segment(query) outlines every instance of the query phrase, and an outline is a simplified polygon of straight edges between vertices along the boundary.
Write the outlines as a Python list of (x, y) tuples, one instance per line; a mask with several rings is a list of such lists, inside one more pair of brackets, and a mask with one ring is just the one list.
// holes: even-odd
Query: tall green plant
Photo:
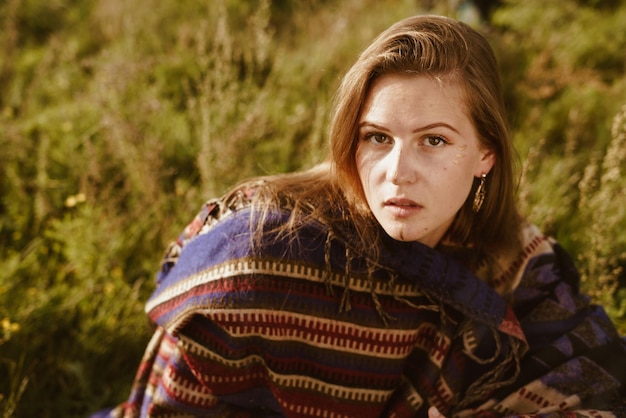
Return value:
[(587, 250), (579, 254), (583, 282), (588, 292), (603, 303), (613, 317), (621, 322), (622, 329), (626, 328), (626, 289), (620, 288), (626, 285), (626, 280), (620, 281), (620, 277), (625, 278), (626, 258), (626, 210), (623, 204), (626, 199), (625, 181), (626, 173), (624, 166), (626, 159), (626, 104), (614, 118), (611, 131), (612, 139), (603, 158), (598, 161), (592, 160), (587, 166), (579, 185), (581, 197), (578, 208), (582, 216), (588, 220), (585, 232), (589, 235), (581, 234), (578, 239), (588, 243)]

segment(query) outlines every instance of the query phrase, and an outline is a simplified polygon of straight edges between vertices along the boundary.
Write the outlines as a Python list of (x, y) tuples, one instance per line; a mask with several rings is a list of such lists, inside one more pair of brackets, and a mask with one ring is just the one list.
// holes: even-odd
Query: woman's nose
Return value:
[(409, 149), (401, 144), (396, 143), (390, 153), (387, 172), (387, 180), (396, 185), (405, 184), (409, 184), (415, 182), (417, 178), (417, 163), (411, 154)]

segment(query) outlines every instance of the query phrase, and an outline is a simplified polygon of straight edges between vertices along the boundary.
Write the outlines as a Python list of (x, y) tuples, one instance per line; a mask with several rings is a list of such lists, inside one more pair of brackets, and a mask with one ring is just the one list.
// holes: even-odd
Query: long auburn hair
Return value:
[(243, 187), (263, 183), (253, 203), (261, 211), (288, 205), (292, 212), (291, 222), (284, 226), (285, 232), (294, 232), (298, 226), (312, 218), (329, 224), (349, 220), (354, 226), (359, 238), (355, 244), (364, 254), (370, 251), (382, 232), (366, 203), (355, 160), (360, 115), (373, 81), (386, 74), (403, 74), (434, 77), (443, 80), (453, 78), (461, 82), (469, 116), (475, 127), (482, 146), (495, 152), (495, 163), (487, 178), (487, 193), (481, 209), (477, 214), (472, 209), (472, 202), (478, 183), (476, 178), (470, 194), (444, 238), (456, 245), (470, 248), (478, 254), (495, 249), (516, 249), (519, 245), (519, 217), (515, 202), (516, 181), (514, 177), (515, 154), (509, 131), (498, 68), (494, 52), (484, 37), (466, 24), (441, 16), (426, 15), (407, 18), (396, 23), (380, 34), (362, 53), (343, 78), (335, 97), (330, 126), (330, 151), (327, 161), (307, 171), (267, 177), (244, 183)]

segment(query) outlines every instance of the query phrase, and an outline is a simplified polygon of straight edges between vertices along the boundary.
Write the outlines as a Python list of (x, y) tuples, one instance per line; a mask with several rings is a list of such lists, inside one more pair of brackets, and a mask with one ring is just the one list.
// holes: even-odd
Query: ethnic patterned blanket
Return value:
[[(248, 208), (224, 208), (220, 201), (210, 201), (168, 252), (157, 280), (157, 287), (145, 310), (158, 327), (144, 355), (129, 401), (100, 416), (121, 417), (425, 417), (428, 406), (435, 405), (446, 417), (626, 417), (623, 407), (626, 389), (626, 342), (619, 337), (605, 312), (578, 293), (578, 277), (570, 259), (557, 244), (531, 227), (526, 228), (524, 251), (511, 259), (501, 259), (501, 280), (516, 284), (511, 297), (504, 298), (462, 264), (439, 252), (417, 243), (387, 242), (378, 262), (354, 253), (341, 235), (320, 224), (307, 225), (294, 237), (255, 242), (250, 233), (251, 212)], [(268, 227), (282, 223), (288, 214), (278, 212), (265, 221)]]

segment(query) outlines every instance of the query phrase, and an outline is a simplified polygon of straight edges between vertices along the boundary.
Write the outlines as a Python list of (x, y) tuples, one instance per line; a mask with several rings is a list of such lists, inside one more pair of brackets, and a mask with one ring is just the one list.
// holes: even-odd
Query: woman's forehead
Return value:
[(371, 111), (376, 107), (378, 111), (385, 111), (392, 114), (398, 113), (407, 114), (428, 111), (437, 106), (443, 111), (456, 114), (460, 113), (468, 117), (465, 89), (465, 85), (456, 78), (444, 77), (436, 77), (418, 74), (389, 74), (377, 78), (370, 84), (359, 117), (359, 121), (367, 113)]

